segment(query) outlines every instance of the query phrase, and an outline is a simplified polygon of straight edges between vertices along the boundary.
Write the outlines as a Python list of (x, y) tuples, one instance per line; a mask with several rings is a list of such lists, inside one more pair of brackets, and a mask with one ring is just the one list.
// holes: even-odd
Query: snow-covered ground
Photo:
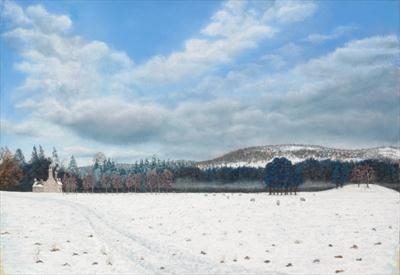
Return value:
[(256, 194), (225, 193), (213, 194), (75, 194), (71, 195), (9, 192), (1, 192), (1, 265), (5, 274), (87, 274), (104, 273), (108, 274), (133, 273), (184, 273), (219, 274), (223, 273), (248, 274), (396, 274), (399, 257), (399, 192), (373, 185), (368, 189), (351, 185), (339, 190), (332, 190), (315, 193), (301, 193), (296, 196), (271, 196), (262, 193)]

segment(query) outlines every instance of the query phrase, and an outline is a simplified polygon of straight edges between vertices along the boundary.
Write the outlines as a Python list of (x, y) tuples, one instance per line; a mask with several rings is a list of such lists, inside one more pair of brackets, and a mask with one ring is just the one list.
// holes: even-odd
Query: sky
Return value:
[(119, 162), (131, 162), (155, 155), (162, 159), (206, 160), (243, 147), (274, 144), (314, 144), (340, 148), (360, 148), (382, 146), (399, 146), (400, 135), (399, 52), (400, 1), (130, 1), (5, 1), (1, 2), (0, 74), (1, 104), (1, 146), (14, 150), (21, 148), (29, 160), (33, 145), (42, 145), (49, 156), (54, 146), (65, 162), (73, 154), (80, 165), (90, 164), (97, 151)]

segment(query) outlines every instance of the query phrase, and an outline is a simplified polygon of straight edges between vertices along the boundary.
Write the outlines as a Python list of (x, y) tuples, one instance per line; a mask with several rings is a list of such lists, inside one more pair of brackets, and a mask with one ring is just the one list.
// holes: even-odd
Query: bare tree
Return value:
[(103, 175), (101, 178), (101, 186), (106, 189), (106, 194), (108, 191), (108, 189), (111, 185), (111, 181), (110, 176), (106, 175)]
[(100, 152), (97, 152), (93, 157), (93, 163), (97, 163), (101, 165), (106, 161), (106, 157), (104, 153)]
[(173, 178), (173, 174), (170, 170), (166, 169), (164, 169), (160, 176), (160, 184), (163, 188), (165, 190), (169, 190), (172, 186)]
[(95, 181), (95, 178), (93, 174), (87, 174), (83, 179), (82, 186), (83, 184), (83, 188), (87, 193), (90, 188), (93, 194), (94, 191)]
[(133, 187), (134, 189), (135, 193), (140, 186), (141, 181), (141, 177), (142, 178), (140, 174), (130, 174), (127, 178), (126, 176), (125, 185), (131, 193), (132, 189)]
[(77, 179), (73, 174), (71, 177), (70, 175), (69, 182), (69, 186), (71, 187), (69, 187), (71, 192), (76, 192), (77, 188)]
[(121, 176), (117, 174), (113, 174), (111, 177), (111, 182), (114, 189), (116, 189), (117, 194), (122, 185), (122, 181)]
[(77, 188), (77, 180), (75, 176), (70, 176), (66, 174), (65, 174), (62, 180), (64, 190), (67, 192), (75, 192)]
[(142, 174), (138, 173), (136, 174), (134, 174), (133, 177), (133, 183), (134, 181), (133, 185), (135, 190), (135, 192), (140, 188), (143, 177)]
[(17, 186), (19, 182), (22, 178), (23, 177), (23, 173), (17, 162), (9, 151), (4, 151), (1, 157), (0, 166), (0, 189), (6, 190), (8, 189), (12, 189)]
[(66, 173), (65, 173), (62, 179), (62, 187), (65, 192), (69, 192), (68, 187), (69, 189), (69, 178)]
[(358, 183), (358, 188), (360, 185), (360, 183), (364, 182), (368, 185), (366, 186), (369, 187), (369, 184), (375, 181), (375, 173), (374, 169), (370, 166), (366, 164), (364, 165), (360, 165), (354, 168), (352, 172), (351, 173), (351, 181), (354, 182)]
[(158, 184), (158, 176), (156, 170), (157, 169), (151, 169), (153, 170), (149, 170), (146, 174), (146, 180), (147, 186), (150, 190), (150, 192), (152, 192), (157, 188)]

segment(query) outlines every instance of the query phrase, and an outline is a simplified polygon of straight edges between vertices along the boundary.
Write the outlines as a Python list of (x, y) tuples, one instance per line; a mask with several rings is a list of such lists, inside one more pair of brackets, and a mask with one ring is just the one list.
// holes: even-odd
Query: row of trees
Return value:
[[(312, 159), (293, 165), (287, 158), (275, 158), (274, 160), (266, 165), (264, 181), (268, 189), (270, 194), (278, 193), (289, 194), (293, 193), (296, 194), (298, 186), (306, 180), (313, 181), (332, 182), (336, 184), (336, 188), (343, 187), (344, 182), (352, 182), (357, 183), (359, 187), (361, 183), (365, 183), (369, 188), (369, 184), (376, 181), (376, 177), (374, 169), (367, 163), (371, 161), (356, 163), (347, 163), (327, 161), (318, 162), (318, 161)], [(394, 172), (391, 179), (394, 181), (398, 180), (399, 172), (399, 168), (392, 170), (392, 168), (397, 166), (388, 164), (389, 169), (387, 170)], [(380, 163), (374, 163), (377, 165)]]
[[(0, 148), (0, 156), (1, 184), (1, 188), (7, 190), (12, 190), (31, 191), (33, 181), (35, 178), (40, 179), (47, 179), (48, 175), (48, 168), (50, 161), (45, 155), (43, 148), (39, 145), (39, 151), (34, 145), (31, 158), (27, 163), (21, 149), (17, 149), (13, 155), (8, 148)], [(57, 152), (53, 151), (53, 159), (58, 159)]]
[(103, 174), (98, 180), (93, 173), (89, 173), (81, 177), (71, 173), (65, 173), (62, 180), (63, 184), (63, 190), (67, 192), (76, 192), (77, 190), (87, 192), (122, 192), (136, 192), (140, 191), (156, 192), (167, 191), (171, 189), (174, 178), (172, 172), (166, 168), (162, 171), (157, 171), (155, 168), (144, 173), (121, 174), (117, 173), (107, 174)]
[(333, 182), (339, 187), (348, 182), (363, 183), (379, 182), (384, 183), (399, 183), (399, 163), (374, 160), (367, 160), (359, 162), (343, 162), (328, 160), (319, 161), (311, 158), (295, 164), (284, 158), (275, 159), (263, 168), (241, 167), (236, 168), (228, 167), (210, 167), (206, 169), (199, 169), (193, 162), (181, 161), (164, 161), (154, 157), (150, 160), (141, 160), (133, 164), (117, 164), (102, 153), (95, 154), (93, 165), (79, 168), (73, 155), (67, 167), (60, 163), (56, 149), (54, 147), (50, 158), (46, 157), (43, 149), (39, 144), (39, 148), (34, 145), (30, 160), (26, 161), (22, 151), (18, 148), (13, 155), (7, 148), (2, 148), (0, 152), (0, 171), (1, 189), (31, 191), (34, 179), (47, 180), (49, 166), (52, 161), (58, 171), (54, 176), (62, 179), (64, 192), (156, 192), (172, 190), (174, 180), (181, 180), (214, 184), (239, 182), (264, 182), (271, 192), (296, 192), (298, 186), (306, 181), (323, 182)]
[(54, 147), (50, 158), (46, 157), (44, 149), (39, 145), (38, 147), (34, 146), (32, 151), (30, 160), (26, 161), (25, 157), (21, 149), (17, 149), (13, 155), (8, 148), (0, 148), (0, 169), (1, 173), (0, 178), (1, 181), (0, 186), (1, 189), (6, 190), (31, 191), (34, 180), (47, 180), (48, 176), (48, 170), (49, 166), (52, 162), (58, 172), (52, 176), (62, 178), (67, 173), (79, 174), (79, 169), (75, 159), (72, 155), (68, 168), (61, 165), (57, 151)]

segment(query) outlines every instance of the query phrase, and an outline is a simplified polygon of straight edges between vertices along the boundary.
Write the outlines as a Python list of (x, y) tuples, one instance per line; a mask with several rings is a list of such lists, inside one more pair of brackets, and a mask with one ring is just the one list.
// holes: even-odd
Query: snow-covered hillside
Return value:
[(381, 147), (365, 149), (356, 149), (352, 150), (346, 149), (337, 149), (314, 145), (272, 145), (268, 146), (262, 146), (246, 148), (234, 151), (217, 158), (210, 160), (196, 163), (199, 168), (216, 167), (224, 166), (233, 167), (247, 166), (250, 167), (264, 167), (269, 162), (278, 157), (285, 157), (295, 163), (311, 158), (319, 160), (327, 159), (345, 161), (358, 161), (368, 159), (399, 161), (400, 157), (400, 148), (396, 147)]
[(264, 193), (254, 194), (227, 193), (211, 194), (79, 194), (75, 195), (5, 192), (1, 192), (1, 261), (5, 274), (94, 274), (145, 273), (156, 274), (163, 273), (220, 274), (224, 273), (247, 274), (330, 274), (338, 273), (349, 274), (395, 274), (399, 248), (399, 193), (373, 184), (370, 189), (350, 185), (342, 189), (311, 193), (301, 193), (296, 196), (270, 196)]

